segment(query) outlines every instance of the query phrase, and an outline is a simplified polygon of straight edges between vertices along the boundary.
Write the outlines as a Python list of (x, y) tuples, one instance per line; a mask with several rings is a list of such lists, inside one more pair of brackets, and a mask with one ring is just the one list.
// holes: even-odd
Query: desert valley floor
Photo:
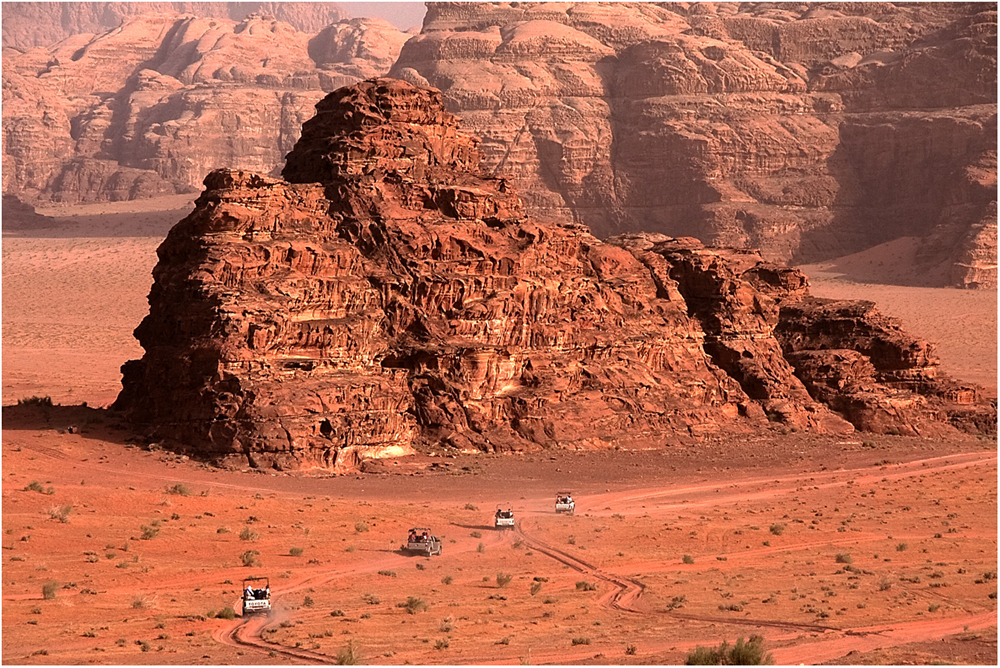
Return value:
[[(288, 475), (222, 470), (132, 442), (106, 407), (119, 391), (119, 364), (142, 354), (130, 333), (144, 315), (156, 245), (189, 206), (190, 196), (137, 208), (133, 205), (63, 208), (55, 227), (27, 231), (5, 230), (3, 253), (3, 661), (9, 663), (221, 664), (332, 663), (349, 647), (366, 663), (679, 663), (693, 647), (761, 634), (776, 663), (996, 663), (997, 461), (995, 441), (959, 436), (947, 440), (860, 434), (844, 439), (775, 431), (752, 439), (709, 439), (695, 447), (665, 444), (660, 450), (538, 453), (512, 456), (424, 456), (374, 463), (363, 476)], [(914, 333), (936, 342), (945, 372), (996, 389), (996, 292), (860, 285), (837, 277), (834, 265), (809, 270), (815, 295), (873, 299)], [(226, 608), (236, 609), (243, 576), (269, 575), (277, 612), (269, 617), (227, 619)], [(411, 526), (430, 526), (444, 541), (442, 556), (406, 557), (398, 549)], [(490, 522), (497, 505), (516, 509), (518, 529), (497, 533)], [(578, 502), (574, 517), (553, 514), (552, 495), (571, 488)], [(57, 406), (11, 406), (31, 395), (51, 396)]]

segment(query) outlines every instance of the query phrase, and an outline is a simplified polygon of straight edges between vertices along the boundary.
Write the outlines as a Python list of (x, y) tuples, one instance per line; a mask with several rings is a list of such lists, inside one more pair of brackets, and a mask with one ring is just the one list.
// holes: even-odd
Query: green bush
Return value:
[(755, 635), (745, 642), (743, 638), (738, 639), (735, 645), (731, 646), (725, 641), (715, 648), (708, 648), (699, 646), (688, 655), (685, 661), (685, 665), (767, 665), (773, 663), (773, 658), (771, 654), (764, 651), (762, 636)]

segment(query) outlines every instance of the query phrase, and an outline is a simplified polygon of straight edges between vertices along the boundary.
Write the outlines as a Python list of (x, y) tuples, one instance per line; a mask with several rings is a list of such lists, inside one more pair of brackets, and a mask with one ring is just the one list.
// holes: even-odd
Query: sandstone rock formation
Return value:
[(47, 47), (65, 38), (80, 34), (100, 34), (117, 28), (127, 20), (141, 15), (158, 14), (188, 14), (202, 18), (221, 18), (240, 22), (252, 14), (263, 12), (303, 32), (315, 33), (347, 17), (336, 3), (314, 2), (14, 2), (4, 4), (2, 10), (2, 46), (23, 50), (38, 46)]
[(150, 436), (220, 461), (262, 467), (348, 469), (365, 457), (391, 456), (424, 447), (487, 450), (663, 445), (721, 431), (738, 433), (767, 428), (769, 419), (795, 428), (844, 433), (858, 427), (884, 430), (949, 429), (947, 411), (981, 410), (969, 428), (995, 429), (995, 407), (983, 407), (974, 388), (943, 392), (929, 349), (902, 337), (879, 339), (890, 326), (863, 305), (856, 320), (864, 345), (851, 339), (851, 318), (808, 297), (805, 278), (798, 272), (769, 263), (753, 252), (707, 249), (695, 240), (640, 234), (602, 242), (580, 225), (539, 223), (524, 214), (521, 199), (508, 181), (481, 173), (477, 140), (460, 132), (455, 117), (443, 109), (441, 93), (390, 79), (374, 79), (338, 90), (319, 102), (278, 179), (229, 168), (211, 173), (193, 212), (171, 230), (158, 252), (148, 316), (135, 332), (146, 354), (123, 366), (123, 389), (115, 406)]
[(711, 244), (761, 249), (771, 261), (806, 263), (850, 254), (904, 236), (925, 239), (918, 276), (929, 284), (996, 288), (996, 6), (984, 3), (676, 3), (640, 4), (432, 3), (421, 34), (406, 45), (390, 75), (443, 90), (447, 107), (483, 140), (484, 168), (522, 183), (528, 212), (544, 219), (582, 222), (601, 237), (637, 230), (694, 236)]
[[(29, 202), (85, 202), (134, 199), (196, 190), (206, 173), (220, 164), (276, 174), (314, 105), (325, 93), (357, 80), (386, 72), (408, 35), (379, 19), (346, 19), (306, 33), (261, 12), (237, 21), (168, 13), (146, 13), (126, 19), (117, 29), (97, 34), (76, 34), (52, 46), (21, 51), (5, 47), (3, 74), (3, 190)], [(298, 7), (307, 14), (323, 15), (322, 6)], [(286, 16), (297, 6), (273, 3)], [(9, 27), (4, 5), (4, 30)]]

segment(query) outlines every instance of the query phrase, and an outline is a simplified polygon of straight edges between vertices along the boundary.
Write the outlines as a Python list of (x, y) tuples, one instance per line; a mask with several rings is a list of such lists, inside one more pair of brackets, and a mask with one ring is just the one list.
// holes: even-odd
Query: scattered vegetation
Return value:
[(511, 581), (513, 577), (510, 573), (498, 572), (496, 575), (496, 583), (499, 588), (506, 587)]
[(637, 651), (637, 647), (633, 644), (630, 644), (626, 646), (625, 650), (625, 654), (631, 656), (635, 655)]
[(688, 554), (684, 554), (682, 558), (682, 562), (685, 564), (695, 564), (693, 556)]
[(453, 577), (449, 575), (447, 575), (442, 578), (441, 582), (446, 585), (450, 585), (453, 581)]
[(357, 665), (361, 663), (361, 657), (359, 652), (353, 642), (354, 641), (349, 641), (348, 645), (343, 649), (337, 652), (336, 659), (336, 665)]
[(725, 641), (715, 648), (698, 647), (689, 653), (685, 661), (685, 665), (765, 665), (773, 663), (773, 658), (771, 654), (764, 651), (762, 636), (755, 635), (745, 642), (743, 638), (738, 639), (735, 645), (731, 646)]
[(54, 506), (48, 510), (49, 517), (62, 523), (68, 523), (68, 517), (73, 509), (73, 505), (65, 505), (63, 506)]
[(397, 577), (397, 575), (395, 571), (387, 570), (379, 570), (377, 574), (388, 577), (393, 577), (393, 578)]
[(289, 551), (290, 556), (297, 557), (301, 557), (304, 551), (302, 547), (292, 547)]
[(241, 531), (239, 535), (240, 540), (245, 541), (256, 541), (258, 538), (258, 534), (250, 529), (249, 527), (244, 527)]
[(191, 490), (183, 483), (178, 483), (165, 489), (167, 494), (184, 496), (188, 496), (191, 494)]
[(585, 581), (578, 581), (575, 586), (577, 590), (584, 591), (594, 591), (598, 588), (596, 583), (589, 582)]
[(231, 607), (227, 606), (222, 609), (215, 614), (215, 617), (220, 619), (231, 620), (235, 618), (236, 616), (235, 610)]
[(850, 554), (846, 553), (838, 553), (835, 558), (836, 563), (851, 564), (854, 562)]
[(368, 524), (362, 521), (358, 521), (355, 525), (355, 529), (356, 533), (367, 532), (369, 529)]
[(434, 646), (436, 650), (442, 650), (448, 648), (451, 642), (446, 638), (441, 638), (436, 641)]
[(907, 543), (903, 542), (902, 542), (896, 545), (896, 552), (900, 552), (904, 551), (908, 549), (908, 547)]
[(785, 525), (781, 523), (772, 523), (769, 528), (770, 533), (774, 535), (782, 535), (785, 529)]
[(145, 525), (141, 525), (141, 534), (140, 538), (143, 540), (150, 540), (156, 536), (160, 531), (159, 527)]
[(470, 503), (466, 503), (464, 507), (465, 510), (476, 511), (478, 510), (478, 507)]
[(258, 558), (259, 552), (255, 550), (247, 550), (240, 555), (241, 564), (245, 567), (249, 567), (260, 566), (261, 564)]
[(576, 646), (577, 645), (589, 645), (591, 640), (587, 637), (576, 637), (572, 639), (572, 645)]
[(17, 400), (17, 406), (19, 406), (53, 407), (53, 403), (50, 396), (46, 396), (42, 397), (38, 396), (32, 396)]
[(47, 581), (42, 587), (42, 591), (43, 599), (48, 600), (54, 599), (56, 596), (56, 592), (59, 587), (59, 583), (55, 581)]
[(409, 596), (405, 602), (398, 603), (397, 607), (406, 609), (409, 614), (416, 614), (419, 612), (425, 611), (429, 609), (429, 605), (422, 599), (418, 597)]

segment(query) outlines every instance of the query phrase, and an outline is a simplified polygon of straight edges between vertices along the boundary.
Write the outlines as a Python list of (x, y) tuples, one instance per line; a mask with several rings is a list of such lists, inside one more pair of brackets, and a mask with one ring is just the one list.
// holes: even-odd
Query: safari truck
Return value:
[(442, 544), (439, 538), (431, 534), (431, 530), (427, 528), (414, 528), (410, 530), (406, 544), (402, 549), (408, 553), (428, 556), (439, 555), (442, 553)]
[(572, 497), (571, 492), (557, 492), (555, 504), (555, 512), (558, 513), (574, 514), (575, 510), (575, 502)]
[[(266, 577), (250, 577), (243, 580), (242, 605), (242, 613), (245, 617), (253, 614), (264, 613), (269, 613), (271, 610), (271, 596), (269, 584), (269, 579)], [(262, 584), (262, 587), (255, 587), (254, 584)]]
[(503, 510), (499, 508), (496, 511), (494, 518), (494, 525), (495, 529), (513, 529), (515, 526), (514, 514), (512, 509)]

